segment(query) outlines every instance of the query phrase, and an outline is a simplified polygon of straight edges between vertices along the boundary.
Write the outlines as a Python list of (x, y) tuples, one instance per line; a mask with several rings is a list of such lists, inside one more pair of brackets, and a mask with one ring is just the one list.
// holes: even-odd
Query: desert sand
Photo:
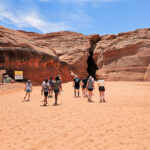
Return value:
[(24, 85), (19, 83), (8, 85), (0, 86), (0, 150), (150, 150), (150, 98), (149, 94), (150, 88), (150, 82), (106, 82), (106, 97), (107, 103), (99, 103), (99, 95), (97, 85), (93, 96), (93, 103), (89, 103), (81, 94), (81, 98), (74, 98), (73, 94), (72, 82), (63, 84), (63, 91), (59, 97), (58, 106), (53, 106), (54, 98), (49, 98), (48, 100), (49, 106), (44, 107), (42, 102), (43, 98), (40, 93), (41, 87), (39, 86), (34, 86), (30, 102), (22, 102), (24, 94)]

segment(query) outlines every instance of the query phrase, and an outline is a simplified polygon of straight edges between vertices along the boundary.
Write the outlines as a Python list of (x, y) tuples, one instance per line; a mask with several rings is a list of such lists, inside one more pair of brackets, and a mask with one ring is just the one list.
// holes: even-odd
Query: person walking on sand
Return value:
[(49, 84), (50, 88), (49, 86), (49, 97), (53, 97), (53, 81), (52, 77), (50, 77)]
[(88, 101), (91, 102), (92, 100), (93, 89), (95, 89), (94, 80), (92, 77), (93, 76), (90, 76), (87, 82), (88, 96)]
[[(62, 84), (61, 75), (59, 75), (57, 76), (59, 83), (60, 81), (60, 86)], [(62, 90), (61, 86), (59, 90), (59, 95), (61, 95)]]
[(44, 92), (44, 105), (45, 107), (48, 103), (47, 104), (47, 99), (49, 88), (49, 84), (48, 79), (45, 79), (43, 83), (42, 83), (41, 96)]
[(55, 79), (55, 81), (53, 83), (53, 88), (55, 95), (55, 102), (54, 104), (55, 106), (59, 103), (57, 103), (58, 99), (58, 95), (60, 91), (60, 88), (62, 91), (62, 86), (59, 78), (58, 75)]
[(76, 97), (76, 91), (78, 93), (78, 97), (79, 97), (79, 93), (80, 85), (80, 80), (76, 74), (74, 81), (73, 80), (74, 93), (74, 97)]
[(87, 95), (87, 88), (86, 90), (87, 83), (87, 79), (84, 75), (81, 81), (82, 89), (83, 96), (86, 97)]
[(100, 80), (98, 80), (98, 87), (100, 95), (100, 101), (98, 102), (106, 102), (105, 99), (104, 95), (105, 89), (105, 83), (102, 76), (101, 78), (100, 76)]
[(27, 95), (28, 95), (28, 100), (26, 101), (30, 101), (30, 94), (32, 91), (32, 85), (30, 80), (29, 79), (25, 86), (25, 89), (26, 93), (24, 97), (24, 101), (25, 100)]

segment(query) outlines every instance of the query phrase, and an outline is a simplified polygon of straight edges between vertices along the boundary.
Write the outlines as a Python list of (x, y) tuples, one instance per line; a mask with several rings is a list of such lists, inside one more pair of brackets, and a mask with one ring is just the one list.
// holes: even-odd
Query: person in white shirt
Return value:
[(43, 83), (42, 81), (42, 85), (41, 94), (45, 93), (44, 94), (44, 106), (48, 105), (47, 104), (47, 99), (49, 88), (49, 84), (48, 79), (45, 79)]
[(27, 95), (28, 95), (28, 100), (26, 101), (30, 101), (30, 94), (32, 91), (32, 85), (30, 80), (29, 79), (26, 85), (25, 84), (25, 89), (26, 93), (24, 97), (24, 101), (25, 100)]
[(98, 80), (98, 87), (100, 95), (100, 101), (98, 102), (106, 102), (105, 99), (104, 95), (105, 89), (105, 83), (102, 76), (101, 78), (100, 76), (100, 80)]

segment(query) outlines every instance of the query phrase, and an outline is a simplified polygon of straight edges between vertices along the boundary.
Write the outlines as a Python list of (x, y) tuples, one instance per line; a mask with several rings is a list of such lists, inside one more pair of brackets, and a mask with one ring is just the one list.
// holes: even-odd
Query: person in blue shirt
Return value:
[(30, 94), (32, 91), (32, 85), (30, 80), (29, 79), (25, 86), (25, 89), (26, 93), (24, 97), (24, 101), (25, 101), (27, 94), (28, 96), (28, 100), (26, 101), (30, 101)]
[(76, 75), (73, 82), (74, 92), (74, 96), (76, 97), (77, 96), (76, 93), (78, 93), (78, 97), (79, 97), (79, 93), (80, 85), (80, 80), (77, 75)]
[(47, 97), (53, 97), (53, 82), (54, 82), (52, 77), (50, 77), (49, 84), (50, 88), (49, 86), (49, 96)]

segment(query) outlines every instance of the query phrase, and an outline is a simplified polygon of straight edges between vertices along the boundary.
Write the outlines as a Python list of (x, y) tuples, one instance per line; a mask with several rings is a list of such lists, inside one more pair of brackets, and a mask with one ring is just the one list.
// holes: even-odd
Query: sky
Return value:
[(150, 0), (0, 0), (0, 25), (13, 29), (18, 30), (23, 30), (33, 32), (43, 33), (47, 33), (61, 31), (72, 31), (82, 33), (86, 35), (93, 34), (98, 34), (102, 35), (109, 34), (116, 34), (122, 32), (126, 32), (135, 30), (141, 28), (150, 28)]

